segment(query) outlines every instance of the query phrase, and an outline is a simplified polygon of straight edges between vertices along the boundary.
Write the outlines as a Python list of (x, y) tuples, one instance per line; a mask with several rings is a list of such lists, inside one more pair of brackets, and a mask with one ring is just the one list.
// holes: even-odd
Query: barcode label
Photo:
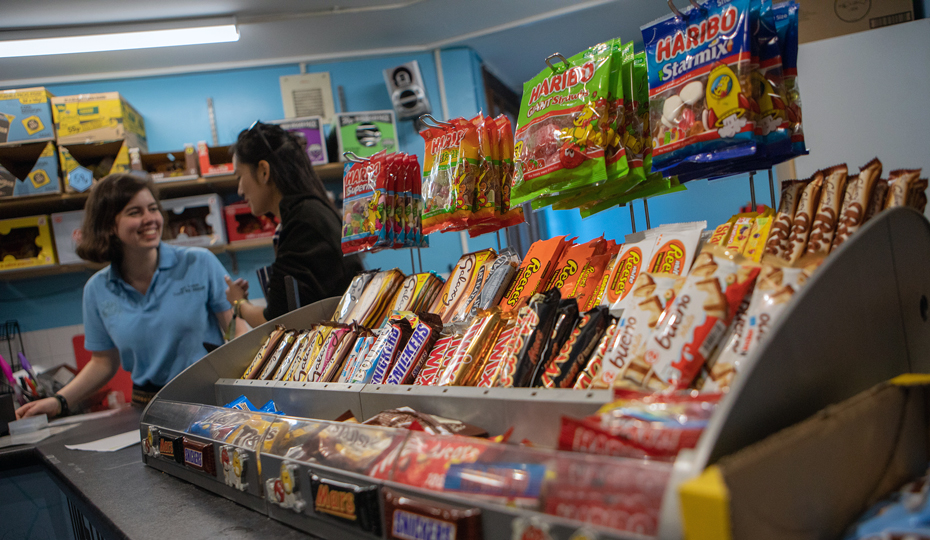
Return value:
[(727, 327), (722, 320), (717, 320), (714, 325), (708, 333), (698, 352), (705, 360), (714, 351), (726, 332)]
[(873, 29), (911, 21), (913, 20), (913, 12), (903, 12), (899, 13), (870, 19), (870, 28)]

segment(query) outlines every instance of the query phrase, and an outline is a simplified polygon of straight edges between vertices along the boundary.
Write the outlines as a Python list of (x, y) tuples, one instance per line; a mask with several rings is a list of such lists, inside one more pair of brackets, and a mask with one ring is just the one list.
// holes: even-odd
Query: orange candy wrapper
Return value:
[(500, 304), (501, 309), (508, 312), (518, 308), (522, 305), (534, 294), (545, 291), (544, 287), (552, 277), (564, 251), (573, 244), (573, 240), (567, 240), (564, 235), (546, 240), (540, 240), (532, 244), (520, 267), (515, 278)]

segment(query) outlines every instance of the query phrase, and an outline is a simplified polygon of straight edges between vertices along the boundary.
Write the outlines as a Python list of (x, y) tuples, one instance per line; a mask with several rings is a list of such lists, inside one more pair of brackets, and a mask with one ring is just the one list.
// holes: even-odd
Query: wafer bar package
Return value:
[(794, 181), (782, 182), (779, 207), (766, 244), (765, 252), (785, 259), (790, 246), (790, 238), (795, 214), (801, 194), (806, 184), (802, 181)]
[(397, 290), (405, 278), (404, 274), (396, 268), (391, 270), (377, 272), (368, 283), (355, 306), (346, 318), (347, 321), (353, 321), (367, 328), (378, 328), (385, 317), (390, 304), (393, 300)]
[(462, 334), (454, 334), (445, 336), (439, 338), (434, 345), (415, 380), (415, 385), (436, 385), (438, 381), (443, 366), (447, 358), (453, 354), (462, 338)]
[(545, 240), (540, 240), (532, 244), (508, 290), (501, 302), (500, 307), (506, 312), (519, 308), (525, 301), (538, 292), (544, 292), (543, 288), (549, 281), (562, 254), (573, 242), (564, 236), (560, 236)]
[(603, 365), (603, 360), (609, 346), (617, 331), (619, 320), (612, 319), (582, 371), (578, 376), (573, 386), (574, 389), (579, 390), (589, 389), (596, 378), (600, 376)]
[(610, 388), (614, 386), (621, 386), (620, 382), (626, 380), (628, 384), (639, 387), (650, 381), (646, 378), (651, 366), (645, 362), (645, 353), (647, 341), (665, 313), (665, 309), (673, 300), (685, 281), (685, 277), (666, 274), (641, 273), (634, 285), (612, 338), (606, 345), (598, 376), (594, 377), (590, 386), (594, 388)]
[(475, 287), (480, 272), (483, 281), (486, 271), (483, 266), (490, 260), (493, 264), (493, 257), (497, 256), (491, 248), (463, 255), (455, 266), (429, 311), (438, 315), (442, 318), (444, 324), (450, 323), (457, 314), (466, 309), (466, 302), (470, 293)]
[(823, 171), (823, 181), (818, 209), (812, 224), (806, 252), (810, 254), (828, 254), (838, 225), (848, 173), (847, 165), (843, 164), (831, 167)]
[(358, 303), (368, 283), (377, 272), (377, 270), (363, 271), (354, 277), (346, 291), (341, 298), (333, 316), (333, 320), (337, 322), (344, 323), (349, 322), (348, 317)]
[(742, 360), (741, 348), (743, 338), (746, 334), (748, 311), (751, 301), (752, 291), (743, 299), (729, 329), (721, 344), (707, 361), (699, 376), (694, 383), (694, 387), (706, 391), (722, 391), (728, 388)]
[(731, 258), (709, 245), (699, 255), (679, 294), (668, 309), (668, 313), (657, 326), (647, 345), (645, 358), (662, 381), (678, 388), (687, 388), (719, 344), (736, 313), (738, 307), (755, 281), (760, 268), (748, 264), (739, 256)]
[(279, 342), (283, 336), (286, 330), (282, 325), (277, 325), (264, 342), (242, 376), (242, 379), (254, 379), (258, 376), (268, 359), (274, 352)]
[(836, 249), (861, 227), (865, 220), (870, 198), (874, 188), (882, 173), (882, 163), (876, 158), (861, 168), (859, 174), (848, 180), (837, 231), (832, 243), (831, 250)]
[[(890, 172), (888, 183), (889, 187), (885, 202), (885, 209), (901, 206), (910, 206), (917, 193), (922, 193), (927, 187), (925, 183), (921, 184), (920, 175), (922, 169), (915, 169), (911, 170), (898, 170)], [(922, 189), (914, 189), (916, 185), (922, 185)]]
[(421, 312), (411, 321), (412, 332), (406, 344), (398, 357), (386, 379), (386, 384), (413, 384), (428, 354), (437, 340), (442, 329), (442, 321), (438, 316), (430, 313)]
[(756, 263), (760, 262), (765, 253), (766, 242), (770, 234), (773, 223), (775, 219), (775, 211), (768, 207), (764, 212), (756, 217), (749, 232), (749, 236), (744, 245), (741, 252), (744, 256)]
[(820, 196), (821, 189), (824, 179), (823, 171), (818, 171), (805, 186), (800, 196), (792, 223), (792, 227), (788, 242), (788, 248), (782, 258), (791, 263), (797, 262), (806, 251), (807, 245)]
[(286, 330), (273, 353), (265, 364), (260, 374), (257, 378), (261, 380), (269, 380), (274, 373), (278, 366), (285, 357), (294, 344), (298, 332), (295, 330)]
[(501, 367), (498, 377), (498, 387), (528, 387), (531, 382), (557, 316), (561, 297), (558, 290), (551, 290), (544, 293), (532, 296), (526, 305), (518, 309), (514, 332), (504, 351)]
[(599, 307), (583, 314), (568, 339), (562, 346), (558, 353), (545, 368), (540, 378), (541, 386), (548, 388), (571, 388), (584, 363), (592, 354), (610, 321), (610, 317), (607, 308)]
[(494, 345), (489, 352), (487, 361), (477, 381), (476, 386), (483, 387), (496, 387), (499, 379), (504, 353), (515, 331), (515, 316), (508, 314), (510, 316), (502, 322), (501, 330), (496, 340)]
[(561, 299), (552, 330), (541, 354), (532, 379), (532, 386), (540, 386), (542, 375), (547, 366), (555, 359), (564, 344), (568, 340), (579, 320), (579, 311), (576, 299)]
[(312, 336), (315, 330), (301, 330), (298, 333), (292, 346), (289, 350), (287, 354), (274, 371), (270, 380), (281, 381), (294, 364), (307, 353), (312, 343)]
[(349, 383), (358, 365), (364, 360), (374, 343), (375, 337), (370, 330), (360, 327), (355, 341), (344, 362), (343, 367), (336, 382), (345, 383)]
[(501, 313), (498, 308), (490, 311), (480, 313), (473, 321), (463, 336), (454, 353), (445, 360), (437, 385), (442, 386), (474, 386), (477, 382), (487, 361), (489, 353), (501, 329)]

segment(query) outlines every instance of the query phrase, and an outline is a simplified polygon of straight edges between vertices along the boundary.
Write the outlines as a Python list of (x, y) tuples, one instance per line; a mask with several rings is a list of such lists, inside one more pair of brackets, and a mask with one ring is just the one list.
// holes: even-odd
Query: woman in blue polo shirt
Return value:
[(133, 377), (133, 403), (144, 404), (164, 385), (206, 353), (204, 343), (223, 343), (222, 331), (232, 318), (232, 309), (225, 297), (225, 270), (215, 256), (206, 249), (171, 246), (161, 242), (163, 218), (152, 181), (127, 174), (113, 174), (99, 181), (93, 188), (85, 206), (85, 218), (77, 254), (86, 260), (111, 263), (90, 278), (84, 287), (83, 312), (86, 349), (92, 352), (91, 361), (57, 395), (27, 404), (16, 411), (17, 418), (45, 413), (50, 417), (67, 413), (68, 404), (77, 404), (94, 393), (112, 378), (121, 364)]

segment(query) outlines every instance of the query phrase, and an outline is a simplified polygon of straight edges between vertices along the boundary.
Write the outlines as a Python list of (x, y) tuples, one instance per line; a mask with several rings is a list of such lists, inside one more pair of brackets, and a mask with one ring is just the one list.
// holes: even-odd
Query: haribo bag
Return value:
[(607, 127), (610, 60), (610, 49), (605, 43), (577, 54), (565, 61), (553, 63), (538, 75), (525, 84), (515, 136), (514, 160), (520, 164), (511, 193), (512, 204), (522, 204), (544, 192), (590, 185), (607, 179), (604, 158), (604, 132)]
[(787, 113), (790, 124), (792, 151), (793, 155), (805, 155), (809, 153), (806, 147), (802, 125), (802, 108), (797, 79), (798, 33), (798, 2), (791, 1), (774, 5), (773, 11), (781, 52), (784, 81), (785, 95), (787, 99)]
[(424, 204), (422, 222), (423, 234), (448, 230), (460, 230), (466, 228), (468, 219), (472, 214), (474, 199), (474, 192), (479, 166), (479, 140), (476, 126), (462, 117), (450, 121), (444, 126), (427, 128), (419, 133), (425, 140), (426, 155), (423, 168), (422, 196)]
[[(652, 143), (652, 165), (655, 170), (667, 171), (683, 163), (698, 170), (722, 160), (755, 154), (754, 125), (751, 119), (750, 45), (749, 14), (750, 0), (720, 0), (713, 5), (705, 4), (702, 9), (690, 8), (682, 9), (682, 17), (670, 15), (642, 27), (647, 59), (650, 94), (649, 120)], [(685, 168), (673, 171), (678, 174), (689, 170)]]
[(344, 178), (342, 251), (344, 255), (372, 249), (378, 240), (384, 224), (383, 185), (378, 190), (377, 179), (382, 177), (378, 161), (365, 160), (360, 162), (346, 164)]

